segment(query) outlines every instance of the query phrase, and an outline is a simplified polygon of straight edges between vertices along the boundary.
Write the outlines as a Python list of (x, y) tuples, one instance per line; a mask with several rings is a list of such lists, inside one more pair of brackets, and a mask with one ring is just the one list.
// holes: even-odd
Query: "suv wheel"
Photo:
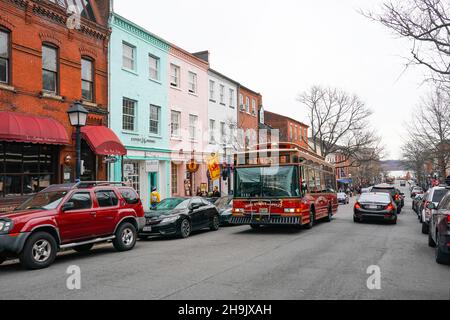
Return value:
[(115, 234), (115, 238), (113, 241), (114, 248), (119, 252), (128, 251), (134, 248), (136, 241), (137, 237), (137, 233), (136, 229), (133, 224), (127, 222), (120, 225)]
[(93, 248), (94, 244), (87, 244), (83, 245), (75, 247), (74, 248), (75, 251), (80, 253), (87, 252), (91, 250)]
[(184, 239), (189, 237), (191, 233), (192, 230), (190, 221), (186, 218), (181, 221), (180, 226), (179, 232), (179, 236)]
[(439, 235), (437, 235), (436, 252), (436, 262), (439, 264), (450, 264), (450, 256), (442, 251), (441, 249)]
[(53, 236), (48, 233), (44, 232), (38, 232), (31, 235), (27, 241), (22, 251), (19, 255), (19, 259), (21, 264), (27, 269), (34, 270), (46, 268), (50, 266), (54, 261), (56, 257), (57, 251), (57, 245), (56, 241)]
[(422, 224), (422, 233), (424, 234), (428, 234), (429, 232), (429, 227), (428, 223), (424, 222)]
[(437, 247), (436, 246), (436, 244), (432, 237), (431, 230), (428, 234), (428, 245), (433, 248)]
[(212, 219), (210, 229), (211, 231), (215, 231), (219, 230), (220, 224), (220, 220), (218, 215), (214, 215), (214, 217)]

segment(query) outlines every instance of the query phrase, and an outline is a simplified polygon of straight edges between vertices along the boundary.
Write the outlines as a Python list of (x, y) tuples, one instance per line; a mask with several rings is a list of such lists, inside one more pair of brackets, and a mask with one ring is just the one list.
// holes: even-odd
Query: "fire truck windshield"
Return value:
[(272, 167), (263, 167), (241, 168), (237, 168), (235, 174), (235, 198), (287, 198), (300, 197), (298, 166), (274, 166)]

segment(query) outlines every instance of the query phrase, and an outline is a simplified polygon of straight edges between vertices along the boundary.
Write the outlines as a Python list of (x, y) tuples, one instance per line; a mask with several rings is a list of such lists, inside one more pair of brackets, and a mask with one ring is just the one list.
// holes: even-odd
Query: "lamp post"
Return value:
[(75, 178), (78, 183), (80, 181), (81, 171), (81, 128), (85, 126), (87, 121), (88, 111), (83, 106), (80, 102), (74, 102), (71, 106), (67, 112), (71, 125), (76, 128), (76, 169)]

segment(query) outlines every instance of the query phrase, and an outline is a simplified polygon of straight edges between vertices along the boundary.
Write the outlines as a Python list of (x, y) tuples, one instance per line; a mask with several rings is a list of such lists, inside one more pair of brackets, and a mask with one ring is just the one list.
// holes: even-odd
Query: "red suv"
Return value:
[(145, 218), (142, 203), (136, 191), (120, 183), (98, 182), (82, 182), (77, 184), (59, 185), (51, 186), (30, 198), (12, 212), (0, 215), (0, 265), (8, 258), (18, 258), (23, 266), (28, 269), (40, 269), (45, 268), (52, 264), (58, 251), (68, 249), (73, 249), (79, 252), (88, 251), (97, 243), (111, 241), (117, 251), (129, 251), (135, 246), (137, 234), (145, 225)]

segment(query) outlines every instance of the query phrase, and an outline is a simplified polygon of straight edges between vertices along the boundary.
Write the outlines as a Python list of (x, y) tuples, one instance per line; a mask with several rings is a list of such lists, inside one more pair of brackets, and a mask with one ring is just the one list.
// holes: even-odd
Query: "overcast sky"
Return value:
[(167, 40), (191, 52), (210, 50), (211, 67), (263, 94), (265, 109), (296, 118), (307, 123), (306, 110), (296, 99), (299, 93), (315, 84), (334, 86), (359, 95), (374, 112), (372, 123), (379, 131), (388, 150), (387, 158), (394, 159), (401, 157), (400, 147), (406, 137), (403, 124), (409, 119), (411, 111), (417, 104), (419, 99), (427, 90), (422, 84), (426, 71), (420, 67), (412, 67), (405, 71), (405, 57), (409, 57), (410, 43), (393, 35), (390, 31), (360, 15), (357, 10), (380, 10), (382, 0), (167, 0), (163, 1), (115, 0), (114, 11)]

